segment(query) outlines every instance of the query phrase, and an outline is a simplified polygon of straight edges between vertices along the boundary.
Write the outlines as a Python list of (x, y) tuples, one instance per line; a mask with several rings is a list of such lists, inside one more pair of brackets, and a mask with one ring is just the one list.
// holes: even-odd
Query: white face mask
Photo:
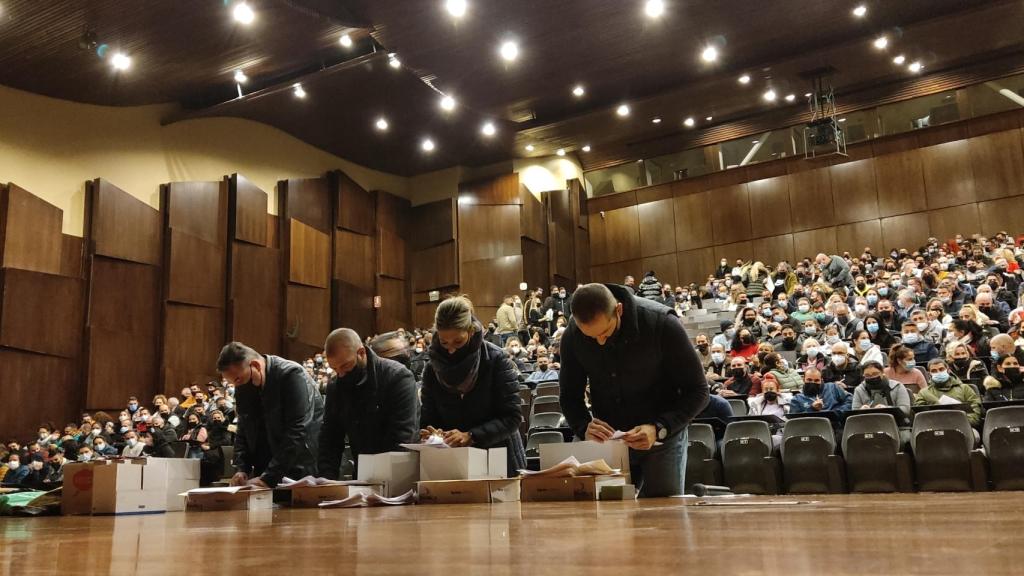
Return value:
[(20, 462), (16, 460), (10, 460), (12, 461), (8, 461), (7, 466), (9, 470), (15, 470), (20, 467)]

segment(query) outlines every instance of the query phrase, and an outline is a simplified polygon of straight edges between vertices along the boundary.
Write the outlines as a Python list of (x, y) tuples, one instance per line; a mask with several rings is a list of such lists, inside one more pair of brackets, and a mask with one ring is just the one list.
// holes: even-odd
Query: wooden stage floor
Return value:
[(0, 518), (0, 574), (20, 576), (34, 574), (204, 575), (217, 574), (307, 576), (315, 574), (567, 575), (736, 574), (1017, 574), (1024, 574), (1024, 547), (1019, 543), (1024, 523), (1024, 492), (965, 494), (856, 495), (755, 498), (755, 502), (805, 500), (819, 503), (793, 506), (694, 506), (694, 499), (667, 499), (632, 502), (445, 505), (347, 510), (279, 510), (260, 512), (169, 513), (164, 515), (113, 517)]

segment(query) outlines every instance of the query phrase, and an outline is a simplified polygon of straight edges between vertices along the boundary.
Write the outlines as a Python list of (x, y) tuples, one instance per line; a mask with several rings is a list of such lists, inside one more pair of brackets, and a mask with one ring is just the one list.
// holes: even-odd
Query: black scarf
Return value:
[(468, 342), (453, 354), (449, 354), (440, 344), (440, 338), (435, 336), (431, 344), (429, 351), (430, 364), (440, 384), (450, 392), (457, 392), (462, 395), (468, 394), (475, 386), (481, 358), (482, 349), (484, 345), (482, 324), (474, 317), (473, 321), (474, 331)]

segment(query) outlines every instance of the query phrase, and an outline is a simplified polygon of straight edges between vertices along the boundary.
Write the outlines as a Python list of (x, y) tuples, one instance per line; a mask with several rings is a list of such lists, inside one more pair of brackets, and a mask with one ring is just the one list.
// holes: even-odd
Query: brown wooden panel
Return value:
[(888, 136), (875, 140), (870, 141), (872, 152), (876, 157), (915, 149), (919, 147), (916, 132), (907, 132), (901, 134)]
[(547, 222), (545, 202), (538, 198), (523, 186), (520, 194), (522, 203), (520, 228), (522, 236), (536, 242), (543, 244), (547, 244)]
[(330, 251), (330, 236), (295, 219), (290, 219), (290, 239), (289, 282), (320, 288), (329, 288), (331, 256)]
[(503, 295), (519, 293), (518, 284), (523, 281), (523, 259), (522, 255), (518, 255), (462, 263), (460, 291), (468, 295), (475, 305), (497, 307), (502, 303)]
[(155, 336), (143, 337), (135, 333), (93, 325), (87, 328), (88, 360), (85, 408), (90, 410), (122, 407), (128, 397), (150, 398), (157, 392), (159, 379), (156, 340)]
[(609, 261), (607, 250), (606, 231), (606, 214), (589, 214), (588, 220), (589, 224), (588, 229), (588, 235), (590, 247), (590, 266), (596, 266), (603, 265)]
[(585, 230), (589, 228), (588, 207), (588, 201), (587, 193), (582, 183), (579, 179), (573, 179), (567, 182), (572, 193), (573, 209), (573, 215), (574, 221), (578, 227)]
[(60, 275), (79, 278), (84, 277), (84, 242), (83, 238), (66, 234), (62, 234), (62, 243), (61, 256)]
[(187, 233), (172, 228), (167, 235), (169, 255), (164, 277), (166, 282), (166, 300), (174, 302), (220, 308), (224, 307), (225, 293), (225, 278), (226, 256), (223, 248)]
[(380, 253), (378, 258), (379, 266), (378, 274), (389, 278), (406, 279), (406, 245), (402, 237), (397, 234), (383, 228), (379, 229), (377, 246)]
[(334, 278), (372, 292), (374, 284), (374, 237), (355, 233), (345, 230), (339, 230), (335, 232)]
[(752, 240), (753, 257), (756, 261), (760, 261), (766, 265), (769, 269), (773, 270), (780, 261), (794, 262), (793, 234), (784, 234), (780, 235)]
[(405, 239), (408, 232), (411, 207), (409, 200), (383, 191), (373, 191), (376, 201), (376, 221), (377, 227), (400, 235)]
[(636, 190), (637, 200), (637, 204), (641, 205), (661, 200), (671, 199), (674, 196), (672, 183), (658, 185), (645, 187)]
[[(279, 217), (286, 219), (295, 219), (326, 234), (331, 233), (333, 208), (332, 191), (328, 176), (319, 178), (298, 178), (279, 181), (277, 185), (279, 205)], [(368, 233), (372, 234), (372, 225)]]
[(880, 216), (885, 217), (925, 210), (927, 204), (924, 185), (923, 170), (919, 150), (912, 150), (879, 156), (874, 159), (874, 166)]
[(5, 186), (0, 184), (0, 266), (56, 274), (61, 273), (62, 253), (62, 210), (12, 183)]
[(336, 326), (331, 327), (347, 327), (353, 329), (362, 336), (371, 335), (376, 332), (375, 327), (375, 312), (373, 306), (374, 291), (336, 280), (333, 284), (333, 296), (334, 317)]
[(674, 214), (676, 245), (677, 251), (684, 251), (713, 245), (711, 217), (711, 211), (708, 191), (689, 194), (677, 195), (674, 199)]
[(977, 200), (988, 200), (1021, 194), (1024, 190), (1024, 150), (1022, 152), (1021, 131), (1016, 129), (972, 137), (968, 140)]
[[(792, 223), (794, 232), (831, 226), (835, 223), (835, 212), (829, 171), (826, 167), (792, 172), (788, 175)], [(806, 164), (799, 164), (794, 167), (804, 168)]]
[(337, 179), (337, 214), (336, 219), (337, 227), (366, 235), (374, 235), (376, 210), (374, 196), (365, 190), (343, 173), (339, 171), (334, 173)]
[(574, 245), (575, 237), (574, 228), (570, 223), (564, 224), (559, 223), (550, 225), (549, 263), (552, 276), (559, 276), (571, 280), (575, 280), (575, 250)]
[(838, 253), (849, 252), (853, 256), (859, 256), (866, 246), (872, 248), (874, 254), (882, 254), (884, 246), (882, 240), (881, 223), (879, 218), (862, 222), (842, 225), (836, 227), (836, 245)]
[(639, 259), (612, 263), (597, 267), (591, 267), (591, 273), (594, 281), (607, 283), (622, 284), (626, 275), (630, 275), (640, 279), (646, 271), (643, 267), (643, 261)]
[(713, 274), (716, 263), (713, 247), (708, 247), (699, 249), (687, 251), (682, 251), (677, 253), (677, 261), (678, 281), (685, 283), (695, 283), (702, 284), (710, 274)]
[(167, 227), (175, 229), (214, 245), (223, 246), (226, 239), (227, 213), (227, 190), (223, 182), (173, 182), (162, 187), (162, 209), (165, 215)]
[[(974, 181), (968, 144), (966, 140), (958, 140), (920, 149), (928, 208), (932, 209), (968, 203), (976, 200)], [(885, 233), (883, 222), (883, 238)]]
[[(753, 247), (751, 241), (743, 241), (730, 244), (714, 246), (714, 256), (716, 263), (725, 257), (730, 264), (734, 263), (736, 259), (741, 259), (745, 261), (751, 261), (753, 258)], [(708, 273), (713, 272), (713, 269), (709, 269)]]
[(77, 358), (81, 351), (81, 331), (85, 306), (85, 287), (82, 279), (11, 268), (0, 269), (0, 346), (7, 347), (68, 358)]
[(434, 323), (434, 317), (438, 303), (432, 302), (425, 303), (416, 303), (413, 308), (413, 322), (414, 326), (423, 329), (427, 329), (432, 327)]
[(229, 333), (226, 339), (244, 342), (262, 353), (279, 354), (282, 348), (282, 308), (280, 251), (235, 241), (232, 248), (231, 281), (231, 297), (228, 308), (228, 321)]
[(571, 192), (567, 189), (560, 189), (558, 190), (552, 190), (544, 193), (549, 205), (551, 221), (564, 225), (572, 224), (573, 220), (572, 211)]
[(673, 253), (676, 249), (674, 211), (674, 200), (670, 197), (665, 199), (639, 204), (637, 208), (640, 238), (641, 255), (647, 257)]
[(928, 147), (956, 141), (965, 140), (968, 136), (967, 123), (959, 122), (930, 127), (917, 132), (917, 137), (918, 145), (922, 147)]
[(991, 236), (1003, 230), (1015, 236), (1024, 233), (1024, 220), (1020, 217), (1024, 212), (1024, 196), (1013, 197), (978, 203), (981, 228), (982, 233)]
[(239, 174), (233, 174), (230, 178), (230, 203), (233, 220), (233, 239), (263, 246), (269, 246), (267, 236), (268, 195), (243, 176)]
[[(962, 205), (928, 212), (930, 236), (934, 236), (941, 242), (952, 239), (958, 234), (968, 237), (981, 231), (978, 206), (976, 203)], [(925, 238), (918, 243), (924, 244)]]
[(168, 303), (165, 307), (162, 360), (163, 390), (165, 394), (178, 394), (182, 388), (195, 383), (205, 384), (211, 380), (219, 380), (216, 363), (220, 349), (225, 342), (224, 331), (224, 310), (219, 308), (208, 308)]
[(784, 234), (791, 232), (792, 226), (790, 211), (790, 203), (788, 185), (788, 177), (783, 175), (754, 181), (748, 183), (751, 223), (751, 233), (754, 238)]
[(454, 241), (450, 242), (411, 254), (412, 262), (411, 268), (412, 280), (412, 290), (419, 292), (424, 292), (448, 286), (457, 286), (459, 282), (459, 264), (458, 251)]
[(794, 250), (794, 256), (795, 260), (800, 260), (805, 258), (809, 258), (813, 259), (818, 253), (835, 254), (836, 250), (836, 227), (827, 227), (796, 233), (793, 234)]
[(637, 259), (641, 256), (640, 245), (638, 207), (632, 206), (614, 210), (606, 211), (603, 224), (605, 248), (608, 262), (614, 262)]
[(710, 205), (713, 237), (716, 244), (727, 244), (751, 238), (751, 227), (750, 204), (746, 184), (738, 184), (730, 187), (712, 189), (708, 191)]
[(463, 262), (467, 261), (515, 255), (520, 253), (520, 207), (516, 205), (459, 205), (459, 239), (460, 257)]
[(456, 203), (454, 199), (446, 199), (438, 201), (420, 205), (411, 208), (411, 218), (409, 238), (410, 249), (419, 250), (444, 243), (453, 240), (457, 237)]
[(160, 212), (142, 201), (102, 179), (97, 179), (88, 183), (86, 206), (86, 235), (91, 249), (98, 255), (157, 266), (161, 265), (162, 255), (161, 241), (163, 225)]
[(928, 214), (923, 212), (881, 219), (882, 240), (884, 248), (879, 253), (887, 252), (893, 248), (906, 248), (912, 251), (925, 244), (930, 234)]
[(511, 173), (492, 178), (459, 184), (458, 198), (460, 203), (479, 205), (517, 205), (521, 203), (520, 194), (519, 177), (518, 173)]
[(281, 236), (280, 231), (279, 216), (267, 213), (266, 218), (266, 248), (280, 249), (281, 245), (280, 240)]
[(411, 312), (409, 296), (406, 289), (406, 283), (402, 280), (382, 277), (378, 279), (378, 291), (381, 298), (381, 306), (377, 311), (377, 328), (376, 332), (380, 333), (394, 330), (400, 327), (410, 328), (411, 321), (410, 316)]
[(286, 289), (286, 306), (285, 333), (286, 343), (294, 341), (322, 348), (325, 339), (330, 330), (330, 311), (331, 301), (330, 290), (293, 284), (289, 284)]
[(736, 167), (725, 170), (710, 173), (703, 177), (707, 189), (713, 189), (734, 186), (742, 183), (748, 180), (746, 167)]
[[(644, 274), (648, 271), (652, 270), (656, 272), (656, 276), (662, 284), (668, 283), (674, 288), (678, 281), (679, 277), (677, 265), (677, 258), (675, 253), (642, 258), (641, 262), (641, 270), (640, 274)], [(616, 282), (621, 283), (624, 277), (618, 278)]]
[(87, 321), (91, 326), (143, 335), (149, 338), (155, 337), (159, 320), (160, 268), (119, 260), (100, 257), (92, 257), (89, 311)]
[(1017, 130), (1021, 128), (1021, 120), (1020, 109), (981, 116), (976, 118), (968, 119), (967, 124), (968, 136), (972, 138), (980, 135), (1009, 130)]
[(587, 230), (578, 227), (574, 229), (575, 241), (574, 248), (575, 270), (576, 282), (585, 284), (589, 282), (590, 259), (589, 238)]
[[(76, 362), (68, 359), (0, 348), (0, 387), (4, 399), (0, 404), (0, 436), (5, 442), (10, 438), (23, 439), (43, 422), (52, 422), (62, 429), (65, 423), (78, 421), (84, 397)], [(122, 397), (114, 406), (123, 406), (126, 397)]]
[(549, 265), (549, 255), (547, 246), (524, 237), (522, 241), (523, 269), (523, 279), (531, 288), (538, 287), (548, 286), (550, 282)]
[(873, 167), (873, 158), (833, 165), (829, 168), (832, 187), (833, 202), (835, 210), (835, 224), (841, 224), (856, 222), (879, 217), (878, 200)]
[(755, 164), (750, 164), (745, 167), (746, 173), (746, 178), (750, 181), (764, 180), (786, 175), (789, 167), (789, 161), (785, 160), (774, 160)]
[(637, 204), (637, 199), (635, 190), (631, 190), (592, 198), (588, 199), (588, 212), (591, 214), (596, 214), (602, 211), (608, 211), (635, 205)]

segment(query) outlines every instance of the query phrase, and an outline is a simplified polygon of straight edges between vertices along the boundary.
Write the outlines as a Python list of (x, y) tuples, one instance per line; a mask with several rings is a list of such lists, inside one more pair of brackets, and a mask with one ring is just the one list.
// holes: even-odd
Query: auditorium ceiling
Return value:
[[(929, 78), (981, 66), (1010, 71), (1024, 65), (1024, 5), (1021, 1), (907, 0), (895, 1), (697, 0), (247, 0), (248, 14), (237, 15), (239, 0), (89, 0), (0, 0), (0, 84), (49, 96), (95, 104), (121, 106), (174, 102), (182, 106), (167, 122), (214, 116), (240, 117), (267, 123), (339, 156), (387, 172), (411, 175), (460, 164), (479, 165), (515, 157), (548, 156), (560, 149), (577, 156), (586, 169), (603, 166), (687, 145), (744, 136), (762, 123), (796, 120), (806, 110), (807, 72), (829, 66), (839, 99), (862, 104), (929, 93)], [(444, 95), (452, 98), (450, 111), (439, 105)]]

